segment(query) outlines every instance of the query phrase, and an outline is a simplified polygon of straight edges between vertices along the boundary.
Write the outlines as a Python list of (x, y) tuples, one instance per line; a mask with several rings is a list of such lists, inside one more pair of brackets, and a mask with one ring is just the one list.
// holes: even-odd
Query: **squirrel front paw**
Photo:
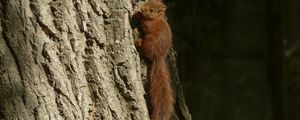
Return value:
[(140, 40), (136, 40), (135, 43), (136, 48), (137, 47), (141, 47), (142, 45), (142, 40), (138, 39)]

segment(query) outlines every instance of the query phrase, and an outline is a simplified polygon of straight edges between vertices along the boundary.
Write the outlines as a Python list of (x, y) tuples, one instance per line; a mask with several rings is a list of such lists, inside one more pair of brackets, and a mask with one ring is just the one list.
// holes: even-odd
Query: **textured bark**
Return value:
[[(149, 120), (148, 108), (146, 104), (144, 83), (145, 67), (141, 62), (137, 52), (133, 44), (133, 38), (129, 20), (133, 10), (132, 2), (129, 0), (1, 0), (0, 7), (0, 33), (0, 119), (24, 119), (29, 120), (33, 119), (42, 120), (47, 119), (56, 120), (65, 119), (69, 120), (80, 119), (125, 120)], [(186, 106), (182, 111), (186, 111), (189, 116)]]
[(187, 106), (185, 102), (182, 85), (179, 78), (178, 71), (176, 64), (176, 56), (177, 56), (175, 51), (173, 50), (172, 50), (168, 57), (168, 61), (170, 69), (170, 72), (172, 76), (173, 84), (174, 82), (173, 86), (176, 86), (173, 89), (175, 94), (177, 94), (173, 96), (177, 97), (175, 99), (175, 111), (174, 115), (173, 120), (192, 120), (192, 119)]

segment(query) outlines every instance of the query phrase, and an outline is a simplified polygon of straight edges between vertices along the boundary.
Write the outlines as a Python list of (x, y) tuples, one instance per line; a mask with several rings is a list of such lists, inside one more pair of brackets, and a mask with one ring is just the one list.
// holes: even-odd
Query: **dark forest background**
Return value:
[(169, 8), (167, 16), (172, 28), (174, 35), (174, 46), (178, 54), (178, 63), (180, 76), (183, 81), (185, 91), (185, 95), (193, 120), (300, 120), (300, 60), (299, 56), (300, 52), (300, 0), (168, 0), (167, 4)]

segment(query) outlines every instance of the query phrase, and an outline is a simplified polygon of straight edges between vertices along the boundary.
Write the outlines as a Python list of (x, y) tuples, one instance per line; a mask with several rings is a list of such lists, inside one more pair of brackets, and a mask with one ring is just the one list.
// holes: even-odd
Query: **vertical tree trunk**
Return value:
[[(140, 59), (133, 44), (132, 31), (129, 22), (133, 9), (132, 3), (128, 0), (1, 0), (0, 7), (0, 15), (1, 19), (0, 24), (0, 99), (0, 119), (18, 119), (31, 120), (35, 119), (40, 120), (48, 119), (55, 120), (65, 119), (69, 120), (82, 119), (123, 120), (149, 120), (148, 110), (144, 96), (148, 92), (144, 90), (143, 80), (141, 75), (145, 73), (145, 68), (141, 68)], [(190, 119), (187, 108), (180, 107), (181, 113), (187, 114), (185, 118)], [(184, 101), (182, 102), (185, 107)]]
[(284, 1), (282, 0), (266, 0), (266, 12), (267, 16), (266, 20), (267, 34), (268, 38), (267, 39), (267, 49), (268, 47), (267, 56), (267, 74), (268, 80), (270, 84), (271, 95), (272, 111), (273, 109), (272, 114), (273, 120), (288, 120), (287, 111), (287, 106), (288, 108), (287, 101), (287, 82), (285, 78), (285, 67), (284, 44), (284, 26), (283, 22), (284, 18), (283, 13), (284, 8), (283, 10)]

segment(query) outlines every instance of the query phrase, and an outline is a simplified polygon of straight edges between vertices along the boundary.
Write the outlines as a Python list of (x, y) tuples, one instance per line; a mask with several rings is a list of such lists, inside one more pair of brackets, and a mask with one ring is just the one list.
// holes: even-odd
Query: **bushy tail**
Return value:
[(173, 112), (173, 106), (174, 100), (172, 91), (170, 83), (170, 76), (165, 64), (164, 60), (154, 60), (149, 74), (150, 90), (150, 96), (151, 100), (152, 110), (151, 120), (170, 120), (171, 117)]

